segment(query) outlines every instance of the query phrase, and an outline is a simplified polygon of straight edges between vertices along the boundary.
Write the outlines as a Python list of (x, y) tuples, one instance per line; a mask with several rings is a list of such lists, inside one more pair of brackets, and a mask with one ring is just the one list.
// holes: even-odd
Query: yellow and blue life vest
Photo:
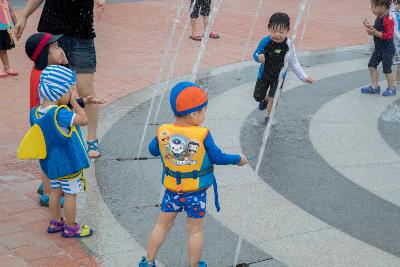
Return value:
[(213, 185), (214, 187), (215, 199), (217, 210), (219, 211), (217, 188), (216, 180), (213, 171), (213, 165), (210, 160), (204, 145), (204, 141), (209, 132), (208, 128), (197, 126), (179, 126), (171, 124), (165, 124), (159, 127), (157, 135), (163, 168), (162, 183), (165, 188), (173, 192), (183, 193), (204, 190)]
[[(55, 106), (51, 108), (41, 117), (38, 116), (39, 106), (32, 109), (30, 114), (31, 128), (25, 136), (18, 150), (18, 158), (22, 159), (35, 158), (39, 159), (41, 168), (47, 177), (52, 180), (57, 179), (67, 179), (78, 175), (82, 169), (90, 167), (90, 162), (88, 158), (79, 126), (72, 125), (68, 134), (63, 131), (56, 121), (57, 114), (61, 108), (70, 109), (66, 106)], [(45, 147), (37, 146), (44, 143)], [(40, 140), (42, 138), (45, 140)]]

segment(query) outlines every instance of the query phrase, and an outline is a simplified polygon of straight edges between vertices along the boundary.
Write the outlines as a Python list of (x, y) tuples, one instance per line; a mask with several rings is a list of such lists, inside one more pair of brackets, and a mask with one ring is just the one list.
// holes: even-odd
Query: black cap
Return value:
[[(25, 51), (27, 55), (35, 64), (35, 68), (40, 70), (45, 68), (47, 66), (48, 60), (47, 50), (47, 46), (55, 42), (60, 39), (64, 35), (53, 35), (48, 33), (38, 32), (40, 33), (35, 33), (30, 36), (26, 41), (25, 46)], [(41, 47), (37, 47), (41, 44), (42, 40), (46, 42)]]

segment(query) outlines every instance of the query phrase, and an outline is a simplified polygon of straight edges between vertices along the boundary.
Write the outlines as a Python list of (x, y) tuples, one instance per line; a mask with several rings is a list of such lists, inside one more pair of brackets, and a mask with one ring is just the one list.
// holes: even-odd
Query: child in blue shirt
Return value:
[[(87, 125), (86, 113), (76, 100), (76, 92), (72, 88), (76, 83), (76, 74), (67, 68), (57, 65), (50, 65), (44, 69), (40, 77), (39, 89), (40, 105), (32, 109), (30, 118), (32, 126), (18, 149), (18, 158), (22, 159), (37, 158), (44, 173), (50, 180), (51, 187), (49, 208), (51, 217), (48, 233), (61, 233), (61, 237), (68, 238), (74, 237), (78, 238), (91, 236), (93, 231), (88, 225), (81, 226), (75, 222), (76, 216), (76, 200), (77, 194), (83, 192), (86, 186), (83, 169), (88, 168), (90, 164), (84, 145), (81, 133), (78, 125)], [(64, 206), (65, 220), (61, 217), (60, 208), (60, 198), (64, 193)], [(69, 102), (73, 106), (73, 111), (66, 106)]]
[(205, 262), (200, 260), (203, 247), (203, 231), (204, 217), (206, 213), (206, 191), (210, 186), (214, 186), (215, 204), (218, 212), (219, 208), (216, 179), (213, 173), (213, 164), (226, 165), (230, 164), (242, 166), (249, 162), (244, 155), (232, 155), (223, 153), (216, 145), (208, 128), (200, 126), (204, 120), (208, 101), (207, 93), (194, 83), (182, 82), (173, 87), (170, 97), (170, 104), (175, 116), (175, 122), (171, 124), (163, 124), (158, 130), (157, 136), (150, 142), (149, 151), (154, 156), (161, 156), (163, 166), (162, 183), (166, 189), (161, 205), (161, 210), (155, 226), (151, 234), (147, 250), (147, 256), (142, 258), (139, 267), (155, 266), (155, 259), (158, 251), (164, 241), (166, 235), (172, 226), (177, 215), (184, 210), (187, 215), (188, 240), (189, 244), (189, 267), (207, 266)]

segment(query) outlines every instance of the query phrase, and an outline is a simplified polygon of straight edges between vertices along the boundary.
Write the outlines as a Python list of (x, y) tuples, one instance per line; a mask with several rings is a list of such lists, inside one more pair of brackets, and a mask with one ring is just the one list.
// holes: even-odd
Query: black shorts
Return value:
[(96, 58), (96, 51), (94, 41), (94, 39), (79, 39), (63, 35), (63, 37), (58, 40), (58, 44), (64, 51), (66, 55), (69, 62), (69, 68), (74, 71), (78, 73), (86, 74), (90, 74), (96, 72), (96, 67), (97, 63)]
[[(191, 7), (190, 5), (191, 10), (194, 9), (193, 10), (190, 15), (191, 18), (198, 18), (199, 16), (199, 14), (206, 17), (209, 16), (211, 8), (210, 9), (211, 4), (211, 0), (191, 0)], [(193, 8), (194, 1), (195, 2), (195, 6)]]
[(265, 98), (268, 90), (269, 88), (268, 96), (272, 98), (275, 96), (276, 91), (278, 87), (279, 79), (277, 78), (272, 78), (264, 77), (264, 74), (262, 78), (257, 80), (253, 96), (256, 101), (259, 102), (263, 101)]
[(15, 47), (13, 40), (9, 34), (7, 30), (0, 30), (0, 50), (9, 50)]
[(375, 49), (372, 55), (368, 64), (368, 67), (372, 67), (377, 68), (381, 61), (382, 63), (383, 69), (383, 73), (388, 74), (392, 73), (392, 71), (391, 67), (393, 64), (394, 49), (390, 48), (385, 48), (387, 49)]

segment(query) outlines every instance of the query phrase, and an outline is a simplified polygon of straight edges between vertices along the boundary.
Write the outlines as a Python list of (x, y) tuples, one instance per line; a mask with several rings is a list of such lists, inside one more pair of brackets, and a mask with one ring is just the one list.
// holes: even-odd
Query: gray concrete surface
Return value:
[[(219, 180), (222, 209), (221, 213), (216, 213), (213, 204), (212, 190), (208, 193), (209, 202), (206, 223), (206, 241), (204, 255), (210, 266), (232, 266), (238, 236), (243, 234), (244, 240), (240, 254), (240, 262), (247, 262), (254, 266), (325, 266), (330, 265), (353, 266), (394, 266), (400, 264), (397, 254), (399, 243), (397, 224), (400, 214), (397, 206), (352, 181), (354, 175), (350, 171), (355, 169), (355, 173), (369, 172), (368, 168), (355, 168), (348, 166), (351, 178), (344, 176), (325, 160), (313, 146), (309, 132), (310, 121), (325, 105), (352, 90), (368, 83), (368, 74), (365, 68), (367, 48), (363, 47), (303, 54), (300, 59), (306, 70), (320, 80), (313, 86), (302, 86), (291, 73), (287, 81), (283, 95), (280, 100), (259, 177), (252, 170), (256, 161), (251, 161), (251, 166), (242, 168), (231, 166), (217, 168), (216, 173)], [(91, 210), (84, 215), (88, 217), (101, 214), (104, 225), (113, 220), (115, 228), (100, 229), (97, 233), (103, 241), (101, 250), (94, 240), (85, 241), (85, 245), (96, 254), (100, 254), (106, 266), (127, 266), (136, 263), (139, 255), (144, 253), (148, 237), (158, 212), (158, 203), (161, 190), (160, 179), (161, 165), (158, 159), (143, 161), (128, 160), (136, 156), (151, 95), (150, 87), (111, 105), (102, 111), (102, 124), (100, 133), (104, 156), (96, 162), (90, 181), (97, 182), (93, 195), (81, 203), (83, 209), (91, 203)], [(264, 128), (263, 114), (256, 109), (256, 103), (251, 99), (257, 68), (254, 64), (244, 63), (206, 71), (201, 74), (199, 82), (209, 88), (210, 100), (206, 123), (210, 127), (217, 144), (226, 152), (254, 155), (258, 152)], [(183, 220), (184, 216), (180, 216), (160, 252), (158, 259), (164, 266), (186, 266), (186, 232)], [(396, 114), (397, 102), (384, 108), (384, 112), (373, 122), (379, 129), (380, 137), (398, 154), (399, 146), (394, 133), (399, 130), (399, 124), (391, 114)], [(172, 118), (166, 95), (158, 123), (170, 122)], [(155, 134), (157, 125), (151, 125), (148, 130), (145, 145)], [(330, 154), (335, 155), (342, 152), (333, 143)], [(358, 128), (345, 128), (356, 133), (363, 131), (361, 122)], [(353, 151), (361, 156), (371, 151)], [(113, 238), (108, 235), (113, 232), (120, 238)], [(150, 156), (145, 148), (143, 156)], [(107, 246), (107, 238), (114, 240)], [(349, 119), (360, 120), (348, 114)], [(239, 196), (243, 201), (233, 201)], [(395, 162), (393, 168), (398, 168)]]

